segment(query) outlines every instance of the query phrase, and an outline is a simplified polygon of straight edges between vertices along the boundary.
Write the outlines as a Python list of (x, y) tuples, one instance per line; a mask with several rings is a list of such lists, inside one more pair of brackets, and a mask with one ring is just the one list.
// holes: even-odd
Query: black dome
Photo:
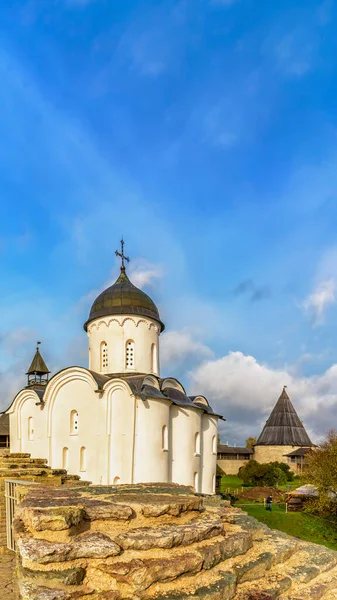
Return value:
[(84, 325), (86, 331), (89, 323), (97, 318), (107, 316), (129, 314), (151, 318), (157, 321), (163, 331), (165, 327), (161, 321), (157, 307), (149, 296), (141, 290), (132, 284), (126, 274), (123, 267), (119, 276), (115, 283), (100, 294), (96, 299), (92, 305), (88, 319)]

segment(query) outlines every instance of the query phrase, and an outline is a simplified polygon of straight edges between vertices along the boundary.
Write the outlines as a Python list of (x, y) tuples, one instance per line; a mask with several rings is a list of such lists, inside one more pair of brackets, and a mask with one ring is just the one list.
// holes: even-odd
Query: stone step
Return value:
[(180, 525), (176, 524), (160, 526), (155, 528), (147, 527), (137, 528), (118, 535), (115, 540), (124, 550), (130, 549), (137, 550), (148, 550), (154, 548), (171, 548), (177, 546), (187, 546), (196, 542), (214, 537), (222, 534), (224, 530), (224, 526), (220, 518), (216, 515), (210, 514), (204, 517), (198, 517), (185, 524)]
[(38, 476), (49, 475), (53, 474), (49, 468), (50, 467), (44, 467), (42, 468), (16, 469), (0, 469), (0, 478), (24, 478), (28, 476)]
[(78, 475), (74, 475), (68, 474), (66, 471), (66, 474), (62, 474), (62, 483), (65, 482), (70, 481), (68, 482), (78, 481), (80, 480), (80, 476)]
[[(141, 508), (141, 512), (146, 518), (160, 517), (167, 514), (173, 516), (178, 516), (185, 512), (196, 511), (201, 512), (203, 509), (203, 499), (199, 497), (191, 495), (187, 496), (179, 495), (173, 496), (162, 494), (148, 494), (146, 498), (146, 504)], [(137, 504), (137, 498), (136, 494), (120, 493), (118, 495), (118, 502), (129, 504)]]
[(209, 571), (202, 571), (193, 577), (186, 576), (170, 582), (158, 583), (155, 587), (154, 591), (151, 590), (142, 594), (142, 598), (149, 600), (187, 600), (193, 598), (203, 600), (232, 600), (235, 596), (237, 584), (237, 578), (235, 574), (226, 570), (224, 563)]
[(27, 536), (19, 539), (18, 546), (22, 559), (32, 561), (40, 565), (45, 565), (56, 562), (63, 563), (72, 560), (87, 558), (97, 558), (104, 559), (116, 556), (121, 553), (121, 548), (109, 537), (101, 533), (92, 533), (83, 535), (69, 543), (57, 542), (52, 542), (47, 540), (34, 538)]
[(43, 458), (30, 458), (29, 456), (17, 458), (14, 456), (0, 456), (0, 465), (6, 465), (10, 463), (20, 464), (24, 463), (31, 464), (47, 464), (48, 460)]
[(31, 454), (27, 453), (12, 453), (8, 452), (1, 455), (2, 458), (14, 458), (19, 459), (21, 458), (26, 459), (31, 457)]
[(234, 567), (239, 579), (239, 583), (235, 600), (271, 600), (275, 599), (286, 600), (320, 600), (326, 593), (335, 588), (337, 597), (337, 578), (336, 555), (324, 547), (303, 543), (298, 551), (294, 551), (281, 566), (278, 556), (273, 554), (272, 565), (261, 578), (261, 571), (258, 578), (254, 576), (254, 568), (258, 569), (260, 561), (244, 563), (248, 571), (247, 575), (240, 579), (240, 572)]
[[(235, 600), (275, 600), (281, 598), (281, 595), (289, 590), (293, 583), (290, 577), (283, 577), (282, 575), (276, 576), (270, 575), (267, 577), (262, 578), (255, 582), (248, 582), (243, 584), (239, 584), (236, 591)], [(303, 600), (307, 597), (303, 596), (300, 600)]]
[(5, 464), (1, 464), (1, 461), (0, 464), (0, 474), (2, 471), (11, 470), (22, 470), (41, 469), (46, 470), (50, 468), (44, 463), (30, 463), (24, 462), (20, 463), (14, 462), (9, 462)]
[(140, 594), (153, 585), (167, 581), (176, 580), (193, 575), (202, 571), (211, 571), (217, 565), (230, 557), (245, 553), (252, 545), (251, 536), (245, 532), (231, 534), (225, 537), (220, 536), (185, 548), (183, 554), (181, 545), (170, 549), (157, 549), (155, 554), (151, 550), (133, 551), (117, 557), (114, 561), (104, 562), (94, 566), (93, 570), (88, 569), (87, 576), (91, 582), (97, 581), (97, 585), (103, 582), (107, 588), (113, 587), (116, 581), (119, 586), (132, 586), (129, 593), (131, 598), (136, 594)]
[(237, 576), (238, 582), (243, 583), (249, 581), (254, 581), (261, 578), (265, 576), (267, 571), (271, 569), (273, 562), (273, 554), (270, 552), (264, 552), (251, 559), (245, 560), (236, 565), (234, 565), (233, 570)]
[(224, 508), (226, 509), (222, 509), (222, 513), (221, 517), (224, 522), (228, 522), (240, 526), (243, 530), (248, 531), (252, 534), (254, 540), (258, 541), (263, 540), (266, 534), (270, 535), (270, 529), (264, 524), (259, 521), (253, 517), (248, 516), (248, 515), (239, 509), (236, 509), (237, 512), (233, 511), (233, 509), (228, 509)]
[(337, 569), (336, 567), (330, 570), (325, 569), (325, 572), (320, 574), (308, 584), (300, 585), (295, 584), (292, 590), (286, 594), (280, 596), (280, 600), (301, 600), (304, 598), (308, 598), (311, 600), (326, 600), (328, 596), (332, 593), (334, 594), (333, 598), (337, 598)]
[(84, 486), (88, 486), (91, 485), (92, 482), (84, 480), (63, 480), (63, 477), (61, 480), (62, 486), (68, 489), (71, 488), (80, 488)]

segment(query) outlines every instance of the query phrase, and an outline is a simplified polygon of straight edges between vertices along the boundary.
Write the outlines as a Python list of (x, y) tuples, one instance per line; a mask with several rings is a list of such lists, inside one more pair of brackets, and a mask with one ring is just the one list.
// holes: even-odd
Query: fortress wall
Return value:
[[(246, 460), (229, 460), (225, 459), (227, 460), (218, 460), (217, 463), (219, 467), (223, 470), (226, 475), (237, 475), (239, 470), (242, 466), (244, 466), (249, 462)], [(255, 458), (253, 454), (251, 458)]]
[(258, 445), (254, 447), (254, 453), (253, 457), (257, 462), (262, 463), (267, 463), (277, 461), (285, 463), (290, 465), (294, 471), (297, 465), (291, 465), (286, 456), (284, 456), (288, 454), (299, 448), (298, 446), (270, 446)]

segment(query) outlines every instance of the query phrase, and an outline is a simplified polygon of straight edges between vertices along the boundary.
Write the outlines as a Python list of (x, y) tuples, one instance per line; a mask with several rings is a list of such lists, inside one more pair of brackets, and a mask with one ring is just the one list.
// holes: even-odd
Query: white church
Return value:
[(149, 482), (171, 482), (193, 486), (198, 493), (215, 494), (218, 420), (222, 416), (215, 414), (204, 396), (189, 397), (177, 378), (160, 378), (159, 349), (159, 335), (165, 329), (156, 306), (150, 297), (131, 283), (125, 269), (124, 244), (122, 240), (121, 262), (121, 272), (115, 283), (100, 294), (94, 302), (84, 328), (88, 336), (89, 368), (67, 367), (49, 378), (49, 371), (38, 348), (28, 371), (28, 385), (18, 393), (8, 411), (10, 422), (11, 452), (29, 452), (33, 458), (47, 458), (51, 468), (62, 468), (96, 484), (113, 484)]

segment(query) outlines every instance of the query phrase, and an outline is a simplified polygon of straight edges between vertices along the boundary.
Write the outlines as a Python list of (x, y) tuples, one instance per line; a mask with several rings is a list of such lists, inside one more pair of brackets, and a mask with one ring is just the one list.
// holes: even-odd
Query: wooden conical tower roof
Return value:
[(28, 370), (26, 374), (29, 375), (37, 374), (40, 375), (46, 375), (50, 373), (50, 372), (43, 358), (40, 353), (39, 348), (37, 346), (36, 351), (34, 357)]
[(296, 412), (284, 387), (282, 392), (255, 445), (309, 447), (313, 445), (303, 425)]
[(43, 389), (47, 385), (49, 377), (50, 372), (43, 358), (40, 353), (39, 348), (39, 344), (42, 342), (37, 342), (36, 351), (30, 366), (26, 374), (28, 377), (27, 387), (32, 387), (38, 389)]

